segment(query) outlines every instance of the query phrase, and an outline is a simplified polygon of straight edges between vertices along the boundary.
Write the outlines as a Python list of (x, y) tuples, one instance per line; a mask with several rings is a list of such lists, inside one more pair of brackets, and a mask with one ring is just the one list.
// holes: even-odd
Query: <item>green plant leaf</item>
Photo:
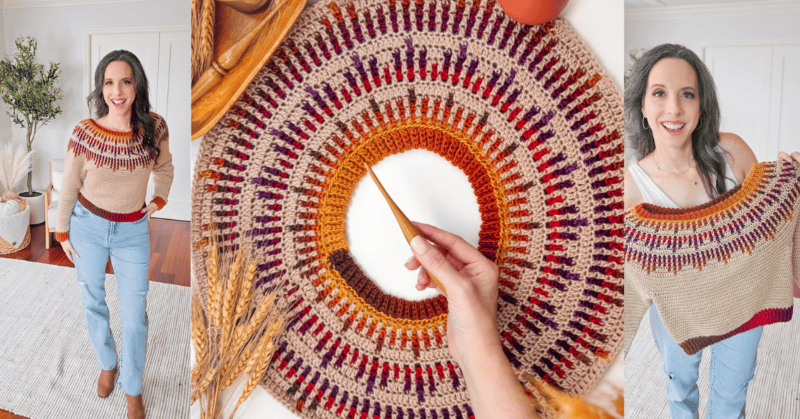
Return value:
[[(32, 144), (36, 130), (61, 114), (61, 108), (55, 104), (62, 98), (62, 90), (57, 84), (60, 73), (59, 64), (51, 62), (45, 72), (45, 66), (36, 62), (37, 41), (32, 37), (20, 37), (15, 40), (17, 52), (11, 58), (7, 56), (0, 61), (0, 98), (10, 108), (7, 112), (13, 122), (28, 131), (28, 145)], [(29, 172), (28, 187), (31, 193), (31, 176)]]

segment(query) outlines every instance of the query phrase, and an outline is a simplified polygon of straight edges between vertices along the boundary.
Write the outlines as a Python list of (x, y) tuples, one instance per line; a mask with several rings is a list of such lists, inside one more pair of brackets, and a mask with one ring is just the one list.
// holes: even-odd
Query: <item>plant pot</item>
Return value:
[(28, 196), (28, 192), (24, 192), (19, 194), (20, 197), (27, 199), (31, 207), (30, 220), (30, 225), (36, 225), (45, 222), (46, 211), (44, 197), (44, 193), (40, 191), (34, 191), (32, 196)]

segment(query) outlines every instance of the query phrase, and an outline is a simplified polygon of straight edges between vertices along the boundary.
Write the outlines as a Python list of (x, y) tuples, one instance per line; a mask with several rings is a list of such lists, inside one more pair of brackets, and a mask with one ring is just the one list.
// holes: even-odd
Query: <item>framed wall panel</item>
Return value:
[(722, 116), (721, 131), (736, 133), (744, 139), (754, 152), (759, 161), (776, 160), (778, 150), (789, 151), (800, 150), (800, 141), (796, 135), (800, 127), (800, 103), (796, 100), (800, 95), (800, 40), (716, 45), (703, 47), (703, 59), (710, 70), (716, 83)]

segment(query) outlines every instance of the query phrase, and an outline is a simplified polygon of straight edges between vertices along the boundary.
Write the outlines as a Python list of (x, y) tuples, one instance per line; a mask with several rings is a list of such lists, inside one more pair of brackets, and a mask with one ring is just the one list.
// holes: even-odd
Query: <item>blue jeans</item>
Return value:
[[(711, 351), (710, 372), (710, 392), (706, 419), (725, 419), (744, 418), (745, 405), (748, 385), (754, 374), (757, 350), (763, 327), (758, 327), (716, 343), (709, 347)], [(699, 365), (701, 361), (702, 351), (689, 355), (673, 340), (664, 327), (654, 304), (650, 311), (650, 320), (654, 339), (663, 360), (669, 408), (673, 419), (689, 419), (698, 418), (699, 394), (697, 385)]]
[(100, 368), (104, 370), (112, 370), (117, 364), (117, 347), (109, 325), (109, 310), (105, 301), (105, 269), (110, 255), (119, 293), (121, 320), (121, 347), (119, 377), (117, 383), (127, 395), (136, 396), (141, 394), (144, 370), (148, 328), (146, 309), (146, 296), (149, 288), (148, 277), (150, 250), (148, 222), (146, 217), (134, 222), (112, 222), (93, 214), (77, 201), (70, 219), (70, 242), (80, 257), (74, 258), (90, 338), (95, 350)]

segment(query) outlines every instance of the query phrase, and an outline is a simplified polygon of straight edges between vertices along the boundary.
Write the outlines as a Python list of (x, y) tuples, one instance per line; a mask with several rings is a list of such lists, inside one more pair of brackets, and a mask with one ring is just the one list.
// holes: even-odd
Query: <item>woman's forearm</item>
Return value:
[(484, 347), (474, 346), (465, 350), (462, 361), (459, 365), (464, 375), (470, 400), (476, 419), (522, 419), (537, 418), (532, 400), (526, 395), (502, 349), (499, 343)]

